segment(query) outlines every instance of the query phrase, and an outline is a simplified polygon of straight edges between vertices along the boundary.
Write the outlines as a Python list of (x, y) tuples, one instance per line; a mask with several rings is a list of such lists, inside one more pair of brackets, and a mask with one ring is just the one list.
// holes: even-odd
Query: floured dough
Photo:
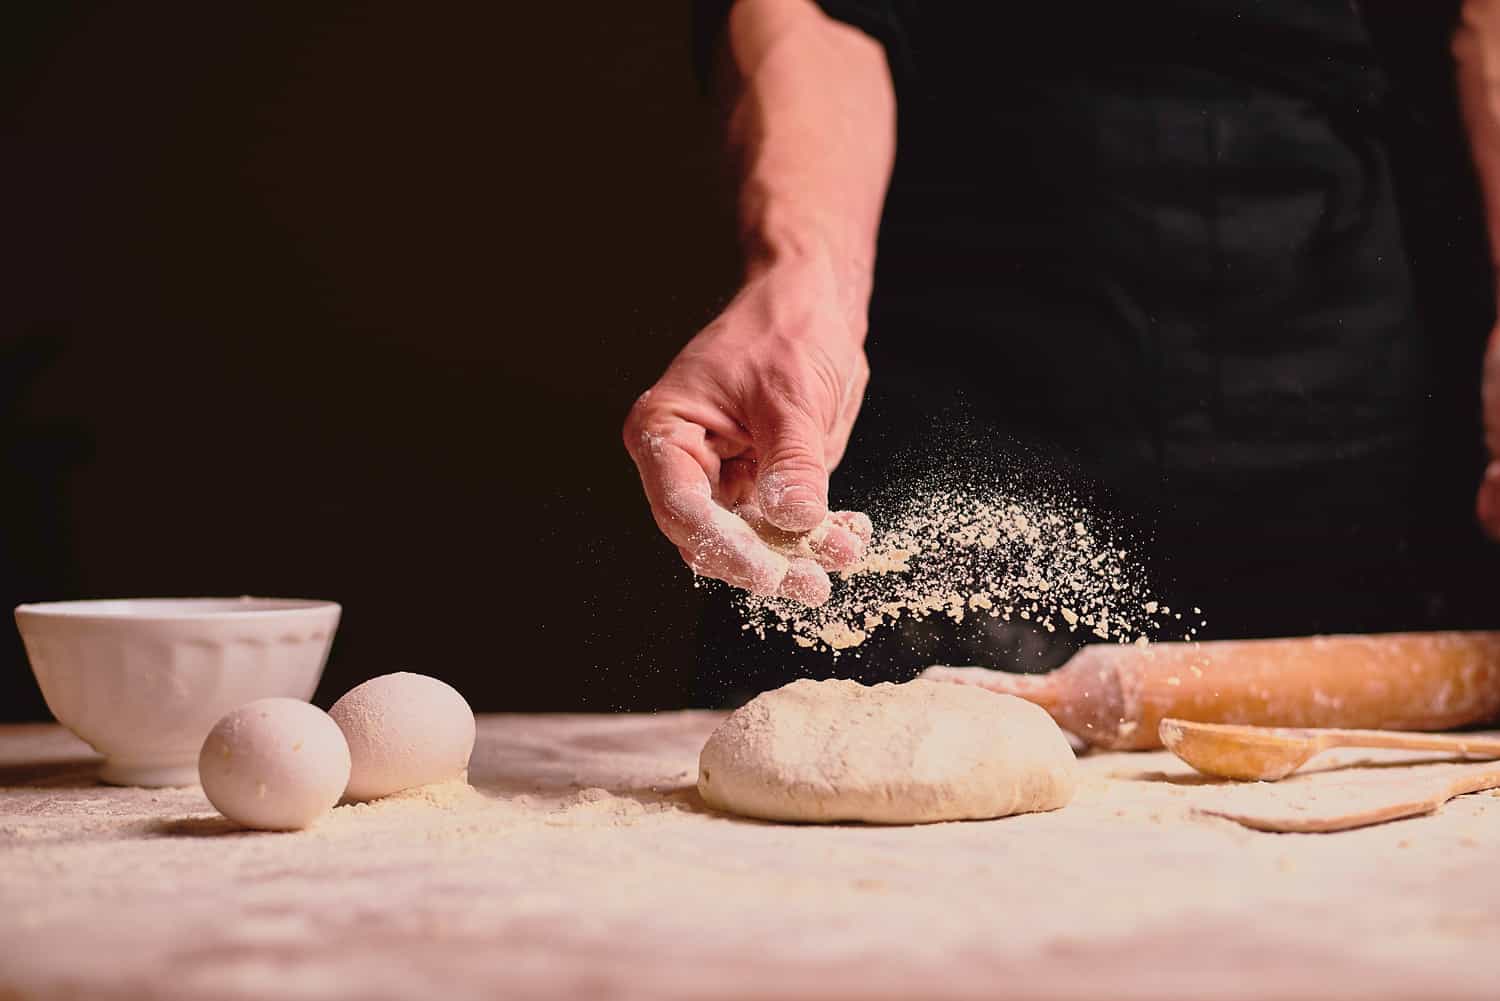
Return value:
[(760, 695), (730, 716), (709, 738), (700, 756), (698, 790), (706, 802), (717, 809), (763, 819), (805, 822), (859, 821), (894, 824), (992, 818), (1065, 806), (1075, 788), (1075, 757), (1060, 729), (1044, 710), (1025, 700), (972, 687), (925, 681), (867, 686), (848, 680), (799, 681)]

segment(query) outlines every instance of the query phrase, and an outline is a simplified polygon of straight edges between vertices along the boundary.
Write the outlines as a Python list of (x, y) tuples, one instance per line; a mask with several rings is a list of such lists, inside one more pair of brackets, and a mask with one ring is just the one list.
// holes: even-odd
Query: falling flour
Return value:
[(958, 623), (973, 615), (1027, 623), (1046, 632), (1086, 633), (1092, 641), (1146, 644), (1177, 625), (1183, 639), (1195, 638), (1199, 622), (1183, 626), (1181, 614), (1151, 595), (1143, 567), (1096, 516), (1078, 501), (1029, 494), (1025, 498), (949, 487), (919, 491), (887, 517), (879, 518), (868, 552), (860, 564), (834, 575), (833, 594), (826, 604), (814, 609), (784, 598), (737, 595), (744, 630), (760, 638), (784, 632), (800, 647), (838, 653), (858, 647), (874, 632), (904, 617), (919, 620), (940, 614)]

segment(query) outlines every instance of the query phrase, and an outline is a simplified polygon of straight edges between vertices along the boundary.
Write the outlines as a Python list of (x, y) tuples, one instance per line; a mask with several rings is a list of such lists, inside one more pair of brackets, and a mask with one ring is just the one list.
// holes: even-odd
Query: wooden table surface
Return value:
[(1073, 805), (1051, 814), (909, 828), (787, 826), (741, 821), (707, 812), (692, 789), (698, 750), (719, 717), (691, 711), (650, 716), (484, 716), (470, 780), (370, 804), (340, 807), (306, 833), (240, 832), (213, 812), (198, 789), (117, 789), (96, 784), (96, 758), (57, 726), (0, 726), (0, 998), (554, 998), (612, 997), (863, 998), (1500, 998), (1500, 802), (1492, 793), (1462, 797), (1431, 816), (1331, 835), (1269, 835), (1193, 812), (1212, 790), (1163, 753), (1083, 757), (1084, 783)]

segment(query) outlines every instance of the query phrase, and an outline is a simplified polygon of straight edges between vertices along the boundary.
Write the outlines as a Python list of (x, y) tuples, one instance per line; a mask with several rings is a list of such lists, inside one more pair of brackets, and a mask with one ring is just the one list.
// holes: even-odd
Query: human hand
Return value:
[(804, 261), (771, 265), (753, 276), (724, 312), (684, 347), (657, 383), (636, 401), (623, 428), (624, 445), (636, 463), (656, 523), (695, 572), (764, 595), (778, 595), (816, 606), (828, 600), (831, 585), (827, 572), (851, 566), (862, 557), (872, 532), (869, 519), (859, 512), (828, 512), (828, 475), (842, 457), (870, 374), (863, 350), (864, 320), (842, 307), (827, 264)]
[(1484, 530), (1494, 539), (1500, 540), (1500, 325), (1496, 326), (1490, 337), (1482, 372), (1482, 409), (1486, 444), (1489, 460), (1479, 487), (1476, 506), (1478, 518)]

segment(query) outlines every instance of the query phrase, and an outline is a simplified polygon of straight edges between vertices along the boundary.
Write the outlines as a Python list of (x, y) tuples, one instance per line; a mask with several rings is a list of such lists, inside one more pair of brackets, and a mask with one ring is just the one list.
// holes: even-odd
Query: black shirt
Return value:
[(898, 158), (882, 225), (870, 329), (871, 396), (839, 478), (857, 494), (881, 489), (891, 453), (956, 406), (993, 441), (1009, 441), (1065, 474), (1142, 529), (1161, 580), (1210, 610), (1222, 635), (1413, 627), (1422, 618), (1416, 573), (1428, 360), (1387, 157), (1388, 85), (1356, 6), (1346, 0), (1157, 0), (1153, 2), (1020, 5), (825, 0), (824, 9), (884, 43), (898, 88)]

